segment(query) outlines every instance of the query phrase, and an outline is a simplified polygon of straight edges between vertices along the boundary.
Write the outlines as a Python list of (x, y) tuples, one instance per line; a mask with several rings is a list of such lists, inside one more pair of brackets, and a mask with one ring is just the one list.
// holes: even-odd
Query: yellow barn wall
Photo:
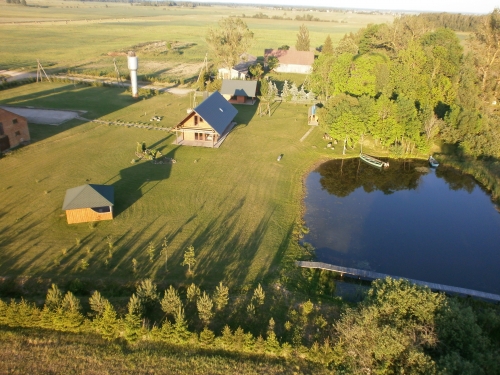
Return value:
[(112, 206), (111, 208), (111, 212), (101, 213), (96, 212), (89, 208), (69, 210), (66, 211), (67, 220), (68, 224), (78, 223), (99, 221), (108, 220), (113, 220)]

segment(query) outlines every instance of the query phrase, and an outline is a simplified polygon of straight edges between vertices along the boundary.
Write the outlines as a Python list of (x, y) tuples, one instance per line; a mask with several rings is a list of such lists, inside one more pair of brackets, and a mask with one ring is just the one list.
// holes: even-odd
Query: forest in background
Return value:
[[(395, 156), (401, 156), (428, 152), (433, 143), (439, 141), (458, 146), (459, 153), (467, 156), (496, 158), (500, 156), (500, 121), (497, 108), (500, 42), (500, 12), (498, 8), (488, 16), (478, 17), (446, 17), (437, 15), (405, 16), (398, 18), (391, 24), (374, 24), (345, 36), (335, 49), (326, 40), (319, 57), (315, 62), (309, 88), (322, 97), (325, 103), (322, 114), (327, 131), (334, 137), (344, 141), (347, 147), (354, 147), (365, 134), (370, 134), (378, 144), (387, 149)], [(456, 34), (451, 28), (441, 27), (450, 24), (455, 29), (471, 31), (464, 47)]]

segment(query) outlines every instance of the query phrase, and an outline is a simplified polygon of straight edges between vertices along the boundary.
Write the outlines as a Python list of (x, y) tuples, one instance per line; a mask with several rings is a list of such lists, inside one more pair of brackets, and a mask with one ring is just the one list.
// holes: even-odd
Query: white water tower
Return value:
[(134, 52), (129, 50), (127, 59), (128, 61), (128, 68), (130, 71), (130, 75), (132, 90), (132, 96), (135, 98), (139, 97), (138, 96), (137, 73), (138, 65), (138, 59)]

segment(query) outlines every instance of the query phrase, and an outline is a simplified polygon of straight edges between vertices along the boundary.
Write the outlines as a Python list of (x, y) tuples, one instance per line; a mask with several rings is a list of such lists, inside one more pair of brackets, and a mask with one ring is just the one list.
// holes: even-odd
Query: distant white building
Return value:
[(247, 78), (248, 72), (248, 68), (252, 65), (256, 63), (257, 59), (255, 56), (245, 53), (240, 56), (240, 62), (231, 69), (226, 68), (222, 68), (218, 69), (218, 78), (223, 79), (238, 79), (243, 80)]
[(314, 60), (314, 51), (298, 51), (292, 47), (288, 50), (282, 50), (266, 49), (264, 54), (266, 67), (269, 56), (270, 57), (273, 56), (277, 58), (280, 64), (274, 69), (276, 72), (291, 73), (296, 73), (307, 74), (312, 71), (312, 67)]

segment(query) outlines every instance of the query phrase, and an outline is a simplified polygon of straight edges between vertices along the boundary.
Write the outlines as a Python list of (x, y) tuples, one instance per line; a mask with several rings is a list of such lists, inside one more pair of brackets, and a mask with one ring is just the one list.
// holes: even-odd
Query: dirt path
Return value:
[[(169, 87), (164, 87), (147, 83), (142, 83), (138, 82), (138, 87), (142, 89), (146, 89), (155, 90), (161, 92), (167, 92), (176, 95), (186, 95), (195, 90), (189, 88)], [(105, 80), (94, 78), (78, 77), (63, 75), (57, 75), (56, 78), (61, 79), (68, 79), (72, 81), (81, 82), (94, 82), (99, 81), (106, 84), (119, 86), (130, 87), (130, 83), (128, 82), (119, 83), (114, 80)], [(0, 76), (7, 76), (7, 82), (26, 79), (31, 78), (36, 78), (37, 74), (33, 72), (25, 72), (10, 70), (0, 70)]]

